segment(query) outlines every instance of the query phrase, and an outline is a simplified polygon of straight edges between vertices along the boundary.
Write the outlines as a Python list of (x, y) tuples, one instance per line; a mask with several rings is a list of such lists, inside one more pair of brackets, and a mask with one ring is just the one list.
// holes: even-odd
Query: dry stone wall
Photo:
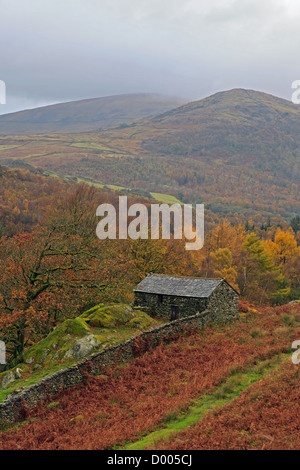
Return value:
[[(4, 402), (0, 403), (0, 423), (12, 423), (18, 421), (23, 420), (26, 415), (26, 408), (33, 408), (39, 403), (54, 397), (61, 392), (79, 384), (85, 381), (88, 375), (97, 375), (104, 373), (105, 367), (122, 362), (129, 361), (149, 350), (154, 348), (161, 342), (168, 342), (185, 332), (189, 332), (202, 329), (208, 324), (217, 321), (211, 311), (203, 311), (203, 312), (162, 325), (140, 334), (118, 345), (107, 348), (99, 352), (94, 354), (87, 359), (73, 366), (60, 371), (48, 376), (38, 383), (13, 394), (10, 394)], [(222, 316), (222, 322), (231, 321), (236, 317), (229, 313), (227, 316)]]

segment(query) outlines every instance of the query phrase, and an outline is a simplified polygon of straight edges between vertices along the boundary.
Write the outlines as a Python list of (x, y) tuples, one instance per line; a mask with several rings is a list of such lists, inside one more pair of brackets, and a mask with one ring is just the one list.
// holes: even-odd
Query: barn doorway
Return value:
[(170, 320), (173, 321), (178, 319), (179, 317), (179, 307), (175, 305), (171, 305), (171, 313)]

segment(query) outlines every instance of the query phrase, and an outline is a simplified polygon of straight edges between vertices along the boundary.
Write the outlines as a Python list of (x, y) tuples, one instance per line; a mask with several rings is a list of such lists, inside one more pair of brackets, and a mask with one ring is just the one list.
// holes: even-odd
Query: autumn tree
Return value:
[(182, 240), (163, 240), (140, 239), (133, 241), (128, 241), (130, 249), (129, 254), (132, 259), (133, 264), (132, 269), (136, 272), (135, 276), (136, 282), (140, 282), (142, 278), (151, 272), (164, 274), (165, 273), (176, 275), (183, 275), (194, 274), (194, 267), (189, 253), (185, 249), (185, 242)]
[(117, 283), (119, 279), (121, 286), (124, 273), (128, 268), (128, 259), (119, 255), (118, 249), (112, 249), (108, 242), (100, 242), (95, 235), (95, 206), (94, 192), (84, 187), (79, 189), (66, 201), (62, 208), (57, 208), (45, 227), (31, 234), (20, 234), (11, 238), (1, 237), (0, 242), (0, 261), (2, 269), (0, 275), (0, 327), (2, 338), (7, 343), (9, 352), (13, 358), (19, 357), (29, 342), (48, 333), (50, 328), (66, 316), (75, 316), (79, 309), (86, 305), (99, 302), (101, 294), (109, 287), (113, 287), (118, 292)]
[(233, 261), (232, 254), (229, 248), (220, 248), (211, 254), (214, 266), (214, 276), (221, 278), (225, 278), (229, 284), (237, 290), (239, 289), (236, 282), (237, 274), (237, 270), (236, 266), (233, 266)]
[(297, 244), (297, 241), (292, 230), (284, 230), (278, 229), (275, 234), (274, 241), (270, 240), (266, 240), (265, 243), (266, 247), (273, 259), (276, 265), (280, 266), (282, 273), (288, 281), (287, 284), (290, 288), (289, 297), (290, 300), (298, 299), (300, 292), (300, 282), (299, 278), (300, 266), (300, 248)]
[(277, 230), (275, 235), (274, 242), (270, 241), (268, 244), (269, 250), (275, 261), (279, 265), (283, 265), (291, 258), (296, 254), (297, 250), (297, 241), (296, 241), (293, 233), (289, 231), (284, 231), (280, 229)]
[(280, 274), (280, 268), (275, 266), (271, 256), (266, 249), (263, 243), (255, 233), (251, 233), (246, 238), (243, 245), (242, 257), (240, 261), (238, 277), (238, 282), (240, 289), (241, 295), (258, 304), (266, 303), (273, 297), (271, 296), (281, 291), (283, 296), (285, 292), (281, 289), (285, 289), (284, 279)]

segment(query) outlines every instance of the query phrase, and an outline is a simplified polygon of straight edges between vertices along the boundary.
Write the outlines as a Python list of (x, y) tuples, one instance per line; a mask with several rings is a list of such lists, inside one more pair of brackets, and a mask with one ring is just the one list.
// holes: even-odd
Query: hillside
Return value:
[(82, 132), (106, 127), (116, 126), (142, 117), (154, 115), (164, 112), (183, 103), (182, 100), (154, 94), (140, 94), (128, 94), (61, 103), (18, 112), (0, 115), (0, 134), (30, 134), (53, 133), (65, 133)]
[(150, 118), (145, 118), (121, 127), (82, 134), (27, 136), (9, 136), (0, 138), (0, 164), (12, 165), (12, 161), (22, 160), (34, 166), (42, 167), (59, 175), (86, 178), (98, 183), (171, 195), (186, 203), (203, 202), (208, 210), (234, 218), (236, 213), (245, 221), (258, 214), (266, 221), (269, 217), (290, 220), (300, 212), (299, 196), (300, 122), (300, 108), (288, 101), (258, 92), (238, 89), (219, 93), (205, 99), (187, 104)]
[(158, 127), (162, 135), (158, 135), (154, 141), (145, 141), (143, 147), (158, 154), (186, 156), (202, 159), (222, 160), (225, 164), (241, 165), (246, 163), (249, 168), (268, 171), (272, 170), (275, 176), (289, 177), (297, 181), (300, 175), (300, 138), (299, 134), (300, 122), (300, 107), (288, 101), (263, 93), (250, 90), (237, 89), (225, 92), (221, 92), (200, 101), (192, 102), (148, 120), (145, 124), (143, 130), (144, 134), (151, 133)]
[(23, 169), (10, 169), (0, 166), (0, 236), (11, 236), (19, 233), (31, 231), (44, 221), (45, 218), (60, 202), (74, 187), (74, 183), (64, 181), (58, 178), (47, 178), (42, 175), (42, 171), (36, 170), (28, 165), (24, 165)]
[(291, 344), (299, 335), (299, 304), (255, 310), (249, 306), (245, 308), (240, 320), (228, 325), (210, 326), (201, 331), (174, 338), (169, 345), (160, 345), (155, 349), (137, 357), (127, 364), (107, 367), (96, 377), (90, 377), (87, 383), (59, 395), (35, 409), (24, 410), (24, 422), (18, 427), (0, 433), (0, 449), (38, 449), (42, 450), (87, 449), (117, 449), (134, 450), (162, 448), (167, 449), (279, 449), (299, 449), (299, 426), (296, 418), (299, 413), (299, 367), (291, 363)]
[(116, 344), (120, 343), (140, 333), (160, 324), (162, 320), (151, 318), (145, 313), (128, 305), (122, 304), (116, 304), (110, 305), (100, 304), (85, 312), (78, 317), (67, 319), (55, 327), (45, 338), (28, 348), (18, 363), (12, 368), (0, 374), (0, 403), (10, 394), (21, 388), (37, 383), (43, 378), (57, 371), (79, 362), (87, 356)]

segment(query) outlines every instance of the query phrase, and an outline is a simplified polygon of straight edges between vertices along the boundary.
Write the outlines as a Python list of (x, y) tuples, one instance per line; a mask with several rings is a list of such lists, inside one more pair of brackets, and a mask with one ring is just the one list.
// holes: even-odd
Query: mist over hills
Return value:
[(67, 133), (82, 132), (119, 125), (142, 117), (160, 114), (179, 105), (184, 102), (178, 98), (172, 98), (157, 94), (137, 93), (135, 94), (127, 94), (75, 101), (65, 103), (61, 103), (3, 115), (0, 115), (0, 134), (23, 134), (28, 135), (32, 134), (53, 133)]

